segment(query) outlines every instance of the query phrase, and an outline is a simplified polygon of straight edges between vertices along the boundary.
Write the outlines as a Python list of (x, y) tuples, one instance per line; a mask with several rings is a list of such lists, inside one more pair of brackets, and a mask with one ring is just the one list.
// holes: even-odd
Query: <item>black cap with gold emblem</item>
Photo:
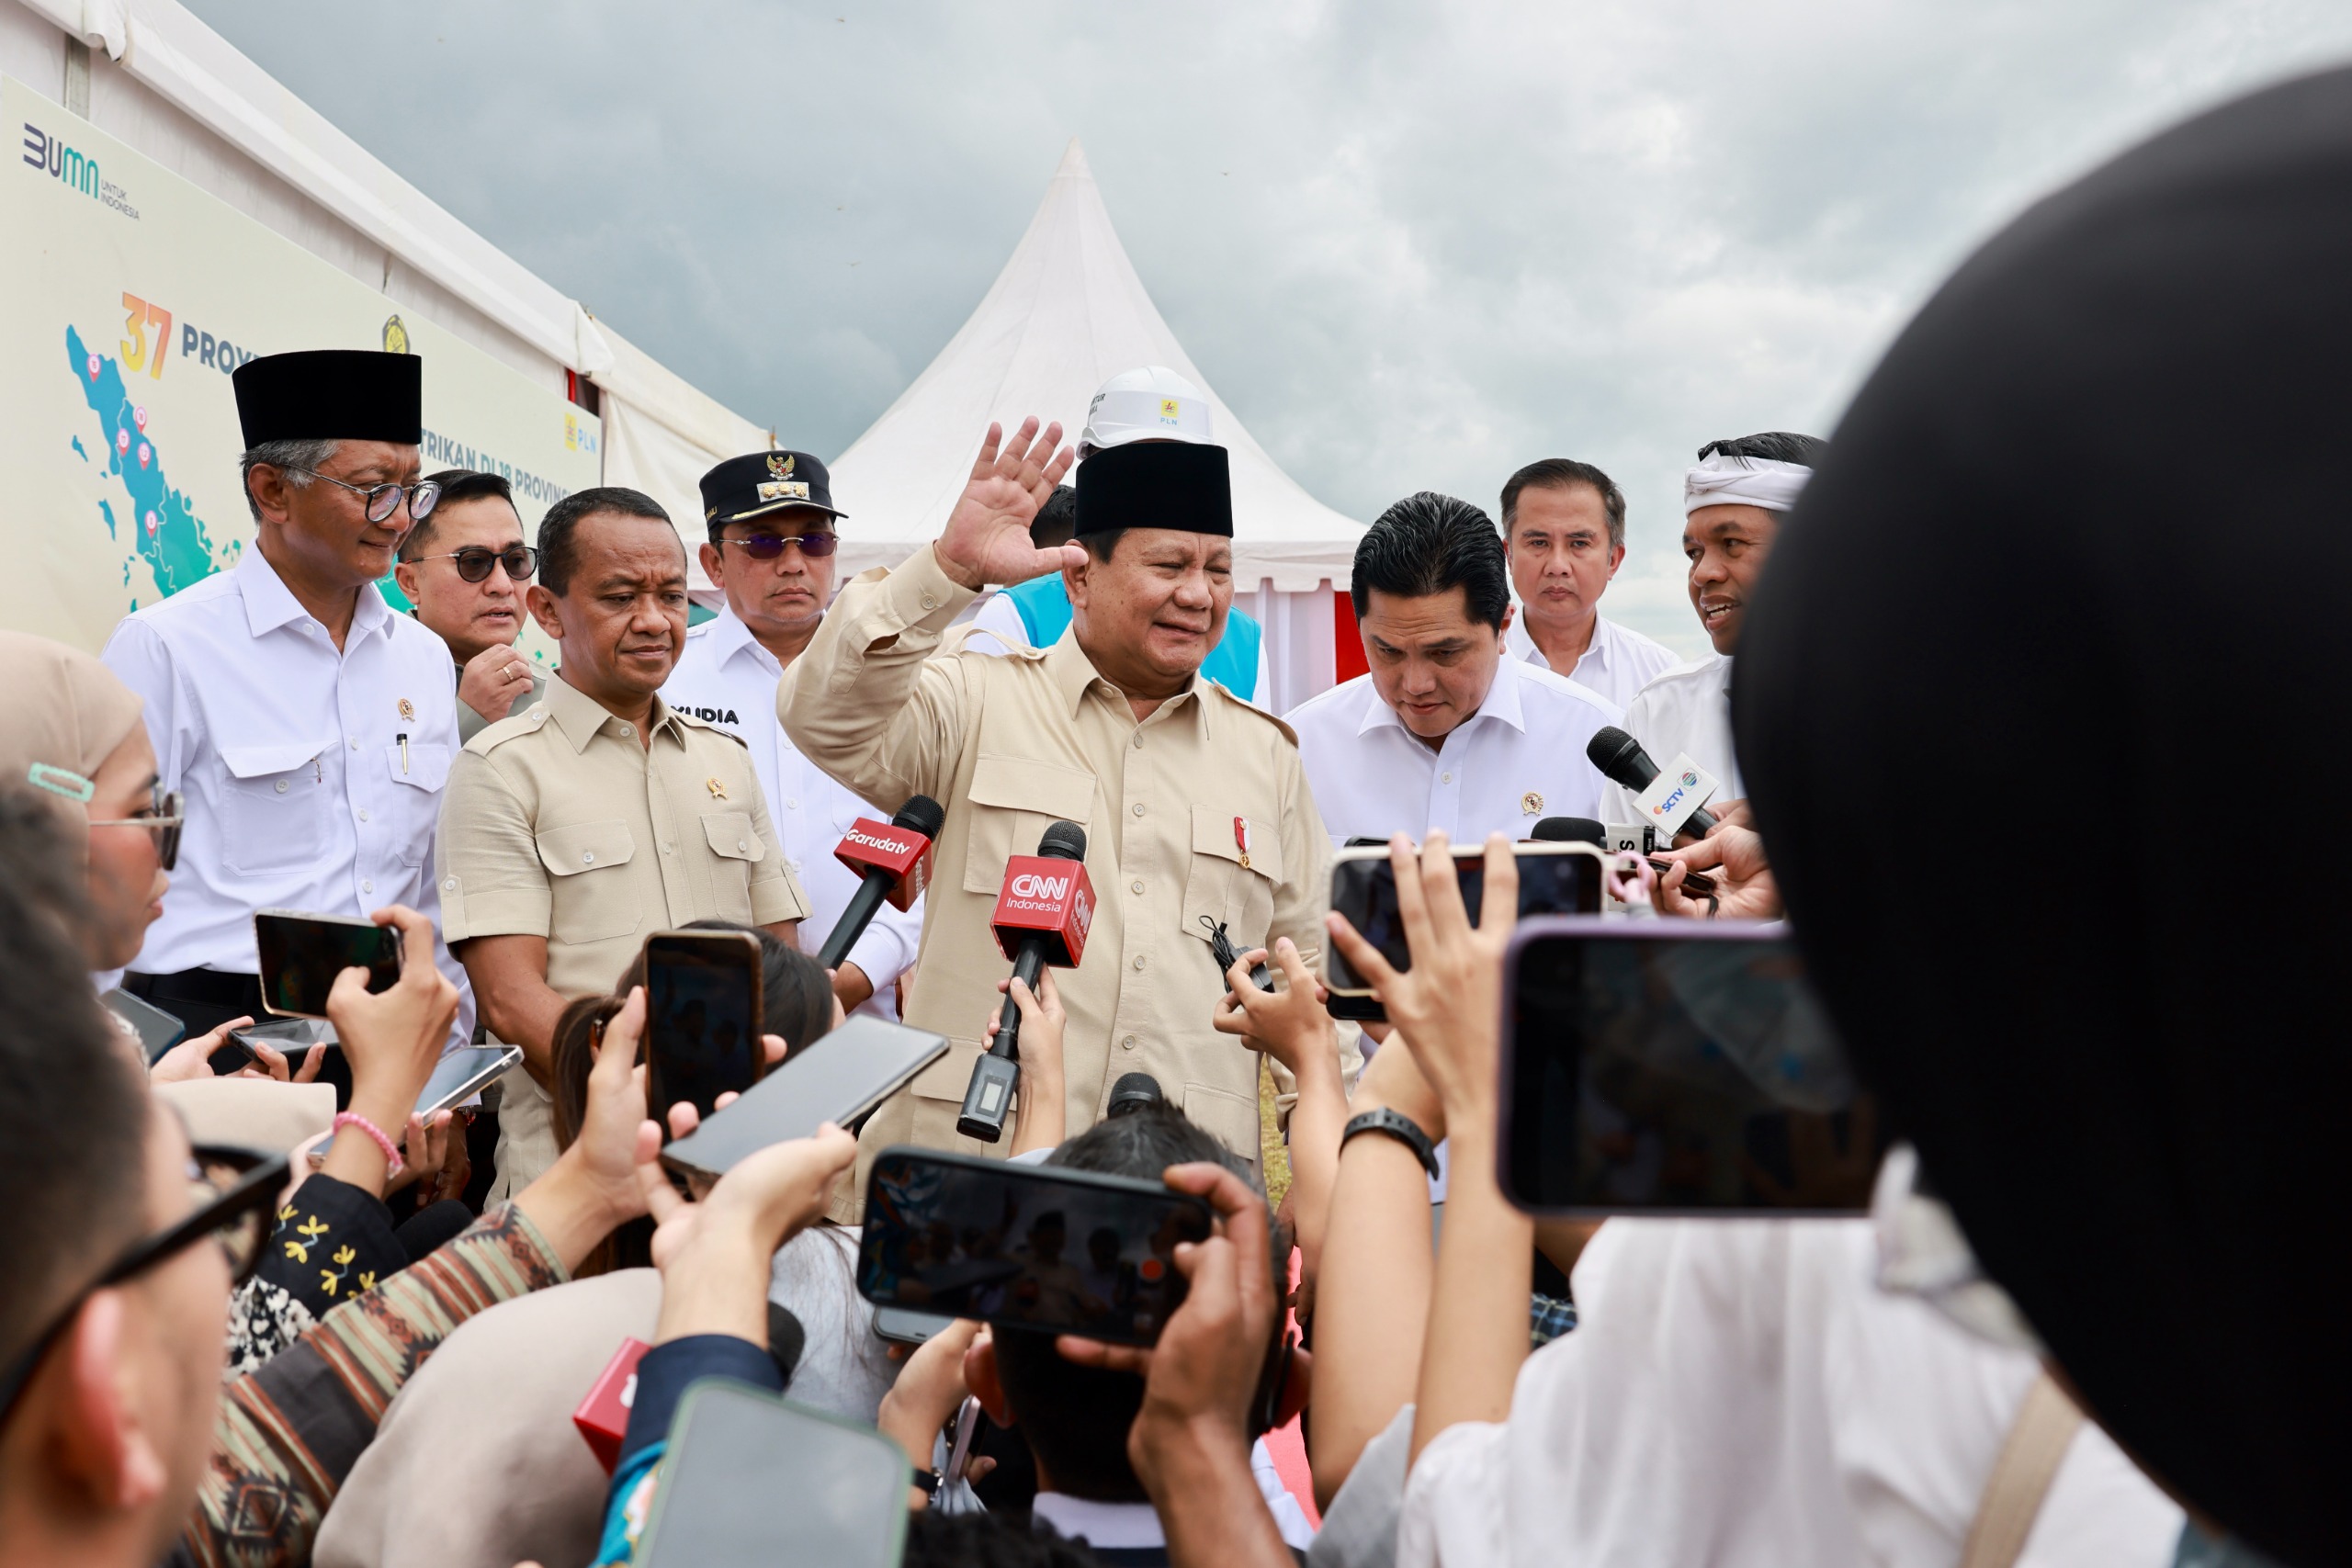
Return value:
[(822, 463), (808, 453), (774, 451), (729, 458), (705, 473), (700, 483), (707, 528), (714, 534), (725, 525), (797, 507), (815, 508), (837, 517), (845, 515), (831, 504), (828, 472)]

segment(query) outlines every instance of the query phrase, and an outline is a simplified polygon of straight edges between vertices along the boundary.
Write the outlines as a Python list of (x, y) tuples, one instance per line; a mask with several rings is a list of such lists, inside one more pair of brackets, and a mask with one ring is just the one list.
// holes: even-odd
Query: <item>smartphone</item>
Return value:
[(645, 1057), (648, 1070), (648, 1102), (664, 1127), (669, 1106), (690, 1101), (705, 1118), (713, 1115), (719, 1094), (748, 1090), (766, 1071), (763, 1044), (763, 960), (758, 938), (749, 931), (681, 931), (653, 933), (645, 943), (646, 995)]
[(183, 1021), (119, 987), (104, 994), (102, 1003), (134, 1032), (140, 1041), (146, 1063), (152, 1066), (187, 1034)]
[(876, 1337), (888, 1342), (915, 1346), (922, 1344), (953, 1324), (954, 1319), (947, 1315), (892, 1307), (876, 1307), (873, 1325)]
[(1577, 1215), (1855, 1214), (1866, 1213), (1889, 1133), (1871, 1094), (1857, 1082), (1785, 922), (1567, 918), (1533, 919), (1517, 930), (1506, 955), (1499, 1179), (1509, 1199), (1529, 1212)]
[(860, 1014), (791, 1055), (724, 1110), (708, 1116), (693, 1134), (667, 1145), (662, 1156), (665, 1165), (683, 1172), (717, 1178), (742, 1158), (778, 1143), (808, 1136), (826, 1122), (847, 1127), (948, 1051), (947, 1037)]
[(448, 1053), (442, 1057), (419, 1095), (414, 1113), (426, 1118), (461, 1103), (521, 1061), (523, 1054), (519, 1047), (510, 1046), (467, 1047)]
[(262, 909), (254, 916), (264, 1007), (271, 1015), (323, 1020), (331, 987), (344, 968), (359, 967), (368, 972), (366, 987), (371, 994), (385, 991), (397, 982), (401, 969), (401, 939), (397, 929), (360, 919), (282, 909)]
[(710, 1380), (688, 1391), (670, 1429), (661, 1481), (632, 1562), (639, 1568), (769, 1568), (779, 1560), (779, 1540), (790, 1541), (789, 1557), (834, 1568), (899, 1568), (904, 1543), (911, 1467), (896, 1444), (873, 1429), (726, 1380)]
[[(1410, 968), (1410, 955), (1397, 899), (1395, 873), (1386, 846), (1350, 846), (1334, 853), (1330, 908), (1342, 915), (1399, 973)], [(1523, 841), (1512, 846), (1520, 882), (1518, 910), (1521, 919), (1539, 915), (1597, 914), (1600, 908), (1604, 853), (1596, 846), (1581, 841)], [(1473, 843), (1453, 849), (1456, 874), (1467, 912), (1474, 924), (1481, 915), (1485, 849)], [(1335, 942), (1325, 942), (1322, 958), (1324, 982), (1334, 997), (1371, 998), (1372, 988), (1346, 962)]]
[(299, 1017), (282, 1019), (232, 1031), (207, 1059), (216, 1076), (228, 1076), (259, 1060), (254, 1045), (266, 1044), (287, 1059), (289, 1068), (299, 1066), (305, 1053), (311, 1045), (338, 1046), (340, 1038), (333, 1024), (322, 1019)]
[(859, 1290), (871, 1303), (983, 1321), (1003, 1329), (1076, 1334), (1115, 1343), (1149, 1346), (1183, 1299), (1187, 1282), (1172, 1263), (1177, 1244), (1208, 1239), (1214, 1220), (1205, 1201), (1154, 1182), (1059, 1168), (1023, 1165), (899, 1145), (881, 1151), (871, 1167), (859, 1258)]

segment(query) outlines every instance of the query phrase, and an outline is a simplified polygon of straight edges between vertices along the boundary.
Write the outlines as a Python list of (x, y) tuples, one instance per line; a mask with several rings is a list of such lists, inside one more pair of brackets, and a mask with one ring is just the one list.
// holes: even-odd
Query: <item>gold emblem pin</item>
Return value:
[(397, 707), (400, 717), (403, 720), (414, 720), (415, 711), (413, 702), (409, 699), (403, 697), (398, 700)]
[(728, 799), (726, 787), (718, 778), (712, 777), (706, 780), (706, 785), (712, 797), (718, 799)]
[(1530, 791), (1523, 795), (1521, 804), (1523, 814), (1533, 816), (1542, 814), (1544, 807), (1544, 797), (1539, 792)]

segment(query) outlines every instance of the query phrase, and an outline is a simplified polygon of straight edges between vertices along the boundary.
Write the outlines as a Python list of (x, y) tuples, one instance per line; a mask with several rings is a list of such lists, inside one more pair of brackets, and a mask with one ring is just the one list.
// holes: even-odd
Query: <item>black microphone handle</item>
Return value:
[(863, 873), (860, 885), (817, 955), (820, 964), (828, 969), (836, 969), (873, 920), (898, 879), (884, 868), (868, 866)]
[[(1041, 935), (1034, 935), (1023, 939), (1013, 966), (1012, 977), (1025, 984), (1035, 995), (1045, 963), (1046, 939)], [(989, 1047), (990, 1054), (1007, 1059), (1017, 1059), (1017, 1044), (1020, 1022), (1019, 1010), (1008, 986), (1003, 1003), (1000, 1027)]]
[[(1630, 742), (1628, 747), (1618, 754), (1609, 771), (1611, 780), (1638, 796), (1655, 782), (1662, 771), (1637, 742)], [(1701, 838), (1716, 825), (1716, 818), (1702, 807), (1687, 818), (1679, 832), (1686, 832)]]

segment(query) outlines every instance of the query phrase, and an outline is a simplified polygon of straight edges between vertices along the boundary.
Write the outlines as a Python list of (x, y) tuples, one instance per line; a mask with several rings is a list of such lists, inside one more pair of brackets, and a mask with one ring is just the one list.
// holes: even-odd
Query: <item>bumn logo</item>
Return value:
[(98, 164), (62, 141), (49, 136), (29, 122), (24, 123), (24, 163), (38, 169), (44, 169), (69, 186), (95, 198), (98, 197), (101, 181)]
[(1058, 900), (1067, 897), (1070, 886), (1070, 877), (1045, 877), (1033, 873), (1023, 873), (1014, 878), (1011, 886), (1012, 894), (1017, 898), (1033, 899), (1049, 898)]

